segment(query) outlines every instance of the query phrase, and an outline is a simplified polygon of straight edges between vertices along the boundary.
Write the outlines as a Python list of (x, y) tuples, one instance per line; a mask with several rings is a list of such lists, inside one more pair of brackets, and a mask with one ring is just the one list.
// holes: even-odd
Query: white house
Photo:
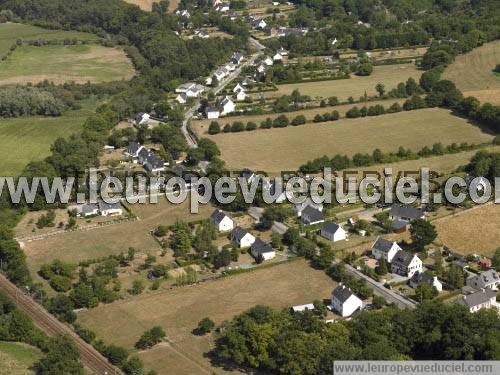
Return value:
[(322, 227), (320, 230), (320, 235), (330, 241), (335, 242), (348, 239), (347, 238), (347, 232), (339, 225), (335, 223), (331, 222), (326, 222)]
[(342, 284), (338, 284), (340, 285), (333, 291), (331, 299), (331, 304), (333, 309), (343, 317), (348, 317), (356, 311), (361, 309), (363, 305), (363, 301), (353, 293), (351, 289)]
[(255, 27), (253, 28), (258, 28), (262, 30), (264, 30), (267, 26), (267, 22), (263, 19), (259, 20), (256, 20), (253, 25)]
[(231, 72), (236, 70), (236, 66), (233, 62), (229, 62), (231, 63), (228, 63), (225, 67), (226, 70), (230, 72)]
[(231, 58), (231, 60), (232, 62), (237, 65), (241, 63), (243, 59), (243, 55), (239, 52), (234, 52)]
[(269, 180), (263, 180), (263, 187), (270, 195), (273, 199), (275, 203), (282, 203), (286, 201), (287, 199), (289, 200), (293, 197), (293, 193), (291, 191), (287, 191), (285, 186), (280, 182), (275, 182), (270, 185), (266, 182)]
[(229, 11), (230, 9), (230, 5), (225, 3), (218, 5), (215, 9), (217, 12), (224, 13)]
[(218, 231), (223, 232), (229, 231), (233, 230), (234, 226), (234, 224), (233, 220), (222, 211), (217, 209), (212, 214), (210, 218), (212, 222), (216, 225)]
[(493, 290), (497, 290), (500, 283), (500, 278), (497, 271), (491, 268), (490, 270), (482, 272), (480, 274), (469, 277), (466, 280), (466, 285), (477, 290), (483, 289), (485, 288), (489, 288)]
[(227, 71), (225, 68), (218, 68), (214, 73), (214, 77), (219, 81), (220, 81), (224, 78), (225, 78), (228, 72)]
[(394, 221), (395, 220), (400, 220), (410, 222), (417, 219), (425, 218), (425, 214), (423, 208), (416, 208), (408, 205), (398, 204), (394, 204), (391, 208), (389, 214), (389, 218)]
[(286, 56), (288, 55), (288, 51), (282, 47), (278, 50), (278, 53), (282, 56)]
[(245, 91), (243, 90), (239, 90), (235, 95), (236, 102), (237, 101), (245, 101), (247, 97), (247, 95)]
[(120, 202), (112, 203), (107, 203), (103, 201), (99, 201), (98, 206), (100, 215), (103, 216), (118, 216), (123, 214), (123, 210), (121, 205)]
[(383, 258), (388, 262), (391, 263), (394, 257), (398, 251), (402, 250), (396, 241), (392, 242), (388, 241), (379, 236), (372, 246), (371, 251), (375, 259), (379, 260)]
[(235, 87), (233, 89), (233, 93), (238, 93), (240, 91), (246, 89), (241, 85), (243, 84), (237, 83)]
[(220, 105), (221, 111), (221, 115), (225, 115), (234, 112), (236, 107), (235, 106), (234, 102), (227, 96), (225, 96), (225, 98), (221, 101)]
[(278, 51), (273, 57), (273, 61), (276, 62), (282, 62), (283, 58), (283, 57)]
[(268, 56), (267, 55), (263, 61), (262, 60), (263, 64), (264, 64), (268, 66), (272, 66), (274, 62), (273, 63), (273, 59)]
[(438, 292), (441, 292), (443, 288), (441, 283), (436, 276), (427, 273), (415, 272), (415, 273), (412, 277), (409, 282), (409, 285), (413, 288), (417, 288), (419, 285), (424, 283), (430, 285), (431, 287), (435, 287)]
[(94, 216), (99, 214), (99, 208), (97, 204), (93, 204), (89, 203), (90, 204), (86, 204), (79, 206), (76, 207), (77, 215), (79, 217), (85, 217)]
[(175, 99), (179, 104), (185, 104), (187, 102), (188, 98), (186, 94), (184, 93), (179, 93)]
[(423, 265), (421, 260), (414, 254), (408, 251), (400, 250), (395, 255), (392, 260), (391, 265), (391, 272), (410, 278), (417, 272), (423, 273)]
[(196, 30), (195, 32), (195, 36), (200, 37), (198, 38), (206, 39), (210, 37), (210, 35), (204, 30)]
[(125, 156), (132, 157), (133, 159), (137, 159), (142, 149), (144, 149), (144, 146), (137, 142), (130, 142), (128, 145), (127, 150), (124, 152)]
[(135, 125), (137, 126), (144, 125), (148, 125), (150, 119), (150, 115), (148, 113), (140, 112), (135, 117)]
[(276, 254), (274, 250), (270, 244), (266, 243), (259, 238), (256, 238), (250, 249), (250, 252), (253, 257), (258, 261), (264, 261), (269, 260), (274, 258)]
[(205, 88), (201, 85), (193, 83), (185, 83), (178, 86), (175, 90), (175, 92), (179, 94), (183, 93), (184, 94), (189, 98), (193, 98), (198, 97), (201, 95)]
[(219, 118), (220, 114), (220, 110), (214, 107), (207, 107), (205, 110), (205, 114), (208, 120), (209, 119), (215, 119)]
[(311, 225), (318, 224), (324, 222), (324, 214), (320, 211), (310, 206), (307, 206), (302, 212), (301, 217), (301, 221), (306, 225)]
[(237, 227), (232, 230), (231, 235), (231, 241), (237, 243), (240, 248), (248, 248), (252, 246), (255, 241), (256, 240), (254, 236), (242, 228), (241, 227)]
[(310, 198), (308, 198), (303, 202), (294, 206), (294, 210), (299, 218), (300, 217), (301, 217), (303, 210), (308, 206), (310, 206), (320, 211), (323, 211), (323, 204), (321, 203), (316, 203)]
[(458, 303), (467, 307), (471, 313), (477, 312), (481, 309), (486, 308), (490, 308), (494, 307), (498, 309), (498, 305), (495, 300), (496, 300), (496, 292), (488, 288), (487, 289), (483, 289), (471, 294), (465, 295), (460, 296), (456, 301)]
[(239, 177), (243, 178), (246, 183), (248, 184), (252, 184), (252, 183), (257, 177), (257, 176), (254, 171), (251, 170), (247, 168), (245, 169), (243, 169), (240, 174)]
[(182, 16), (180, 17), (190, 18), (191, 16), (189, 12), (185, 9), (183, 10), (178, 10), (174, 13), (177, 15)]

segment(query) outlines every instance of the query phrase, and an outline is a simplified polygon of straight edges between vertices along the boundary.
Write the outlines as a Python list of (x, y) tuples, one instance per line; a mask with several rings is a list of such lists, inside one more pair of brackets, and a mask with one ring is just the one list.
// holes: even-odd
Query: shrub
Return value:
[(165, 331), (159, 326), (156, 326), (144, 332), (144, 333), (134, 346), (138, 349), (145, 349), (150, 348), (160, 342), (166, 335)]
[(254, 122), (248, 122), (246, 126), (246, 131), (252, 131), (257, 129), (257, 124)]
[(199, 322), (196, 331), (196, 333), (200, 335), (203, 335), (210, 332), (215, 327), (215, 323), (210, 319), (207, 317), (205, 317)]
[(306, 119), (304, 115), (297, 115), (291, 122), (291, 124), (295, 126), (304, 124), (306, 123)]

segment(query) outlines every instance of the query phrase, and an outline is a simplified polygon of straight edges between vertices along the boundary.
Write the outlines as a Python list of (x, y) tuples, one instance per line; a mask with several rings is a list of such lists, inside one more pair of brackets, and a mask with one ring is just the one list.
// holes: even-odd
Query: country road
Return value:
[[(236, 78), (239, 76), (243, 68), (247, 66), (253, 65), (255, 61), (264, 51), (265, 47), (252, 37), (250, 37), (249, 41), (258, 51), (242, 64), (234, 71), (221, 81), (217, 87), (211, 91), (216, 95), (225, 87)], [(188, 109), (185, 113), (184, 118), (181, 129), (183, 134), (186, 139), (187, 143), (190, 148), (197, 148), (197, 143), (190, 133), (188, 129), (188, 125), (190, 120), (194, 115), (200, 108), (201, 104), (200, 100), (197, 100), (193, 106)]]
[(58, 334), (65, 334), (71, 336), (74, 340), (84, 366), (94, 374), (106, 374), (110, 375), (115, 374), (122, 374), (121, 370), (111, 364), (98, 352), (90, 345), (84, 341), (69, 327), (63, 324), (30, 297), (25, 294), (16, 286), (7, 279), (4, 275), (0, 274), (0, 289), (15, 303), (17, 307), (28, 315), (32, 319), (33, 323), (49, 336), (54, 336)]
[(364, 279), (367, 283), (373, 290), (374, 294), (378, 295), (384, 298), (389, 302), (393, 302), (399, 307), (403, 309), (406, 308), (412, 309), (416, 308), (416, 303), (406, 298), (391, 290), (384, 287), (383, 284), (372, 279), (348, 264), (346, 264), (345, 267), (346, 271), (355, 277)]

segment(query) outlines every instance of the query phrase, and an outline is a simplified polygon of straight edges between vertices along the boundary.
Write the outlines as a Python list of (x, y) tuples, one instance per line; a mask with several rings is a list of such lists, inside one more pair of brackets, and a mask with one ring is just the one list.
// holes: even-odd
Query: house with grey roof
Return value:
[(347, 232), (339, 225), (333, 222), (327, 222), (321, 227), (320, 231), (320, 235), (330, 241), (335, 242), (348, 239), (347, 238)]
[(150, 116), (149, 114), (144, 112), (139, 112), (141, 113), (136, 114), (134, 121), (136, 126), (147, 125), (149, 124)]
[(307, 206), (302, 212), (301, 217), (301, 221), (306, 225), (311, 225), (318, 224), (324, 222), (324, 214), (320, 211), (310, 206)]
[(484, 308), (494, 308), (498, 309), (498, 305), (496, 302), (496, 291), (486, 288), (467, 295), (461, 295), (456, 299), (456, 303), (466, 306), (472, 314)]
[(402, 250), (396, 241), (391, 242), (381, 237), (378, 237), (372, 246), (371, 251), (375, 259), (379, 260), (383, 258), (389, 263), (390, 263), (398, 251)]
[(233, 230), (234, 226), (234, 223), (232, 219), (221, 210), (217, 209), (212, 213), (210, 219), (216, 226), (218, 230), (218, 231), (225, 232)]
[(416, 219), (425, 218), (425, 214), (423, 208), (416, 208), (412, 206), (400, 204), (394, 204), (391, 208), (389, 214), (389, 218), (394, 221), (397, 220), (405, 221), (410, 223)]
[(90, 204), (86, 204), (79, 206), (76, 207), (77, 216), (82, 217), (86, 217), (95, 216), (99, 214), (99, 208), (97, 204), (95, 203), (88, 203)]
[(125, 155), (134, 159), (137, 160), (139, 153), (144, 147), (140, 143), (136, 142), (130, 142), (127, 147), (127, 150), (125, 151)]
[(336, 289), (332, 292), (331, 303), (332, 309), (338, 313), (343, 317), (347, 317), (351, 316), (354, 312), (361, 309), (363, 305), (362, 300), (355, 295), (352, 290), (343, 284), (339, 284)]
[(391, 272), (410, 278), (417, 272), (423, 272), (423, 266), (422, 262), (419, 257), (411, 252), (403, 250), (399, 250), (395, 255), (392, 260), (391, 265)]
[(144, 162), (144, 168), (148, 171), (152, 173), (157, 173), (161, 172), (165, 170), (165, 162), (159, 157), (152, 153), (147, 156), (145, 161)]
[(240, 248), (248, 248), (252, 246), (256, 239), (255, 237), (244, 229), (238, 226), (233, 229), (231, 233), (231, 241), (235, 242), (238, 246)]
[(276, 255), (274, 250), (270, 244), (263, 241), (259, 238), (256, 238), (250, 249), (250, 253), (255, 259), (258, 262), (269, 260), (275, 257), (275, 255)]
[(499, 275), (497, 271), (493, 269), (486, 271), (484, 271), (476, 275), (468, 277), (466, 280), (466, 285), (477, 290), (480, 290), (485, 288), (489, 288), (492, 290), (497, 290), (500, 283), (500, 279)]
[(120, 203), (121, 202), (109, 203), (103, 201), (99, 201), (98, 203), (99, 213), (102, 216), (118, 216), (123, 214), (123, 209)]
[(417, 288), (420, 284), (427, 284), (432, 287), (435, 287), (438, 292), (442, 292), (442, 283), (438, 280), (437, 276), (435, 276), (429, 273), (425, 272), (415, 272), (414, 274), (409, 281), (409, 285), (413, 288)]

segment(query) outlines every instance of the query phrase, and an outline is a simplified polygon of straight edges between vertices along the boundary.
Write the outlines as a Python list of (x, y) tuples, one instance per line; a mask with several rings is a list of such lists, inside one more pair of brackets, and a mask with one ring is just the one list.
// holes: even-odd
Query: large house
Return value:
[(333, 291), (331, 299), (331, 305), (334, 310), (339, 313), (343, 317), (348, 317), (356, 311), (361, 309), (363, 305), (363, 301), (353, 293), (351, 289), (342, 284), (338, 284), (340, 285)]
[(179, 94), (183, 93), (189, 98), (195, 98), (200, 96), (204, 90), (204, 86), (198, 84), (192, 83), (185, 83), (183, 84), (182, 84), (176, 88), (175, 92)]
[(275, 252), (271, 245), (268, 243), (266, 243), (259, 238), (256, 238), (250, 249), (250, 252), (253, 257), (258, 261), (264, 261), (269, 260), (275, 257)]
[(305, 208), (309, 206), (314, 208), (320, 211), (323, 211), (323, 204), (321, 203), (315, 203), (311, 198), (307, 198), (304, 202), (295, 205), (294, 208), (295, 212), (296, 212), (298, 217), (301, 217), (302, 213)]
[(236, 107), (235, 106), (234, 102), (227, 96), (221, 101), (220, 106), (221, 112), (220, 110), (221, 115), (225, 115), (234, 112)]
[(397, 220), (405, 221), (410, 223), (414, 220), (422, 218), (425, 218), (425, 214), (423, 208), (416, 208), (412, 206), (400, 204), (394, 204), (391, 208), (389, 214), (389, 218), (394, 221)]
[(469, 277), (466, 281), (466, 285), (474, 289), (479, 290), (486, 288), (490, 288), (492, 290), (497, 290), (500, 283), (500, 278), (497, 271), (493, 269), (486, 271), (480, 273), (480, 274)]
[(212, 214), (210, 218), (212, 222), (216, 225), (217, 229), (222, 232), (230, 231), (234, 228), (234, 224), (233, 220), (222, 211), (223, 210), (216, 209)]
[(400, 250), (395, 255), (392, 260), (391, 265), (391, 272), (410, 278), (417, 272), (423, 272), (423, 265), (421, 260), (414, 254), (408, 251)]
[(460, 296), (456, 301), (458, 303), (467, 307), (471, 313), (476, 312), (483, 308), (490, 308), (494, 307), (497, 308), (496, 299), (496, 291), (487, 288), (475, 292), (475, 293)]
[(107, 203), (103, 201), (99, 201), (98, 206), (100, 215), (103, 216), (118, 216), (123, 214), (123, 210), (121, 205), (120, 202), (111, 203)]
[(205, 112), (207, 119), (215, 119), (219, 118), (220, 114), (220, 112), (218, 108), (214, 107), (206, 107)]
[(322, 227), (320, 231), (320, 235), (325, 238), (333, 242), (341, 241), (342, 240), (346, 240), (347, 236), (346, 232), (342, 227), (335, 223), (331, 222), (326, 222)]
[(310, 206), (307, 206), (302, 212), (301, 217), (301, 221), (306, 225), (311, 225), (318, 224), (324, 222), (324, 214), (320, 211)]
[(415, 272), (413, 276), (411, 278), (409, 282), (409, 284), (412, 288), (416, 288), (421, 284), (427, 284), (431, 286), (431, 287), (435, 287), (438, 292), (442, 292), (442, 283), (438, 280), (437, 276), (432, 275), (424, 272), (425, 273), (419, 272)]
[(93, 203), (94, 204), (90, 203), (89, 204), (85, 204), (76, 208), (77, 214), (77, 216), (82, 217), (84, 217), (95, 216), (99, 214), (99, 208), (97, 204)]
[(402, 250), (400, 246), (395, 241), (391, 242), (379, 236), (372, 246), (371, 251), (375, 259), (379, 260), (383, 258), (390, 263), (398, 251)]
[(248, 248), (252, 246), (256, 239), (254, 236), (242, 228), (241, 227), (237, 227), (232, 230), (231, 235), (231, 241), (237, 243), (240, 248)]

